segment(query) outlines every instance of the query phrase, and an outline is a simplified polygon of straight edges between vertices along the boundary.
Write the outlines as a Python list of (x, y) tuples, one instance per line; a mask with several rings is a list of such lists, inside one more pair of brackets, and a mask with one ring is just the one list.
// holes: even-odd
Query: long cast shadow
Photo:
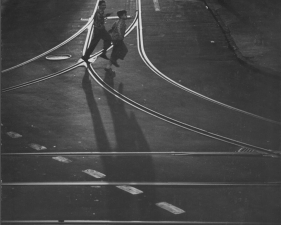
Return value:
[(82, 86), (86, 96), (86, 98), (91, 115), (92, 120), (96, 138), (97, 142), (97, 146), (100, 152), (101, 151), (110, 151), (110, 147), (101, 118), (101, 116), (94, 97), (92, 87), (91, 80), (89, 79), (89, 75), (88, 71), (86, 71), (82, 80)]
[[(82, 85), (85, 92), (88, 104), (92, 117), (95, 134), (99, 150), (105, 152), (111, 151), (122, 152), (149, 152), (150, 148), (140, 127), (133, 112), (128, 114), (124, 107), (124, 102), (120, 100), (110, 93), (105, 90), (105, 93), (112, 117), (117, 144), (116, 149), (111, 149), (109, 144), (96, 102), (94, 96), (89, 78), (88, 72), (86, 72), (83, 78)], [(106, 203), (105, 203), (107, 210), (105, 218), (101, 219), (120, 220), (158, 220), (157, 211), (155, 204), (155, 188), (146, 186), (134, 187), (143, 191), (143, 194), (133, 195), (115, 187), (106, 187)], [(153, 162), (151, 156), (103, 156), (101, 158), (106, 176), (106, 181), (118, 181), (122, 182), (139, 181), (154, 182), (155, 178)], [(112, 75), (106, 72), (104, 81), (114, 89), (114, 81)], [(119, 84), (119, 92), (122, 92), (123, 88), (123, 84)]]

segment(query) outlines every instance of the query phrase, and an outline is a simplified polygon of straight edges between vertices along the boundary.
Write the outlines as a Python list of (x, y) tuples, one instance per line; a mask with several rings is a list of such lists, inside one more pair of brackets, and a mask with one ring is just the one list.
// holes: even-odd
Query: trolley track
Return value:
[[(241, 147), (247, 147), (255, 150), (259, 153), (218, 153), (214, 152), (206, 153), (200, 153), (180, 152), (176, 153), (162, 152), (117, 152), (104, 153), (96, 152), (75, 153), (61, 152), (52, 153), (48, 152), (44, 153), (4, 153), (3, 156), (33, 156), (38, 155), (42, 156), (59, 155), (116, 155), (142, 155), (165, 154), (172, 155), (183, 154), (184, 156), (193, 155), (208, 156), (212, 155), (251, 156), (279, 156), (279, 154), (270, 149), (266, 149), (256, 146), (241, 142), (208, 132), (199, 128), (191, 126), (156, 112), (137, 103), (116, 91), (103, 81), (91, 65), (90, 64), (87, 68), (92, 78), (102, 87), (107, 91), (118, 98), (132, 106), (142, 111), (167, 122), (177, 126), (214, 139)], [(276, 187), (280, 186), (281, 182), (255, 183), (232, 183), (216, 182), (218, 183), (180, 182), (171, 183), (163, 182), (138, 182), (140, 183), (132, 182), (131, 183), (125, 182), (57, 182), (42, 182), (38, 183), (34, 182), (28, 183), (24, 182), (20, 183), (14, 182), (16, 183), (2, 183), (3, 186), (25, 186), (50, 185), (54, 186), (75, 185), (82, 186), (89, 185), (114, 186), (119, 185), (154, 186), (252, 186), (272, 186)], [(225, 224), (225, 222), (211, 222), (189, 221), (121, 221), (87, 220), (65, 220), (64, 223), (77, 224), (160, 224)], [(126, 35), (127, 35), (136, 27), (138, 30), (138, 49), (143, 60), (154, 73), (176, 86), (195, 95), (199, 93), (194, 93), (190, 90), (169, 79), (156, 68), (153, 65), (146, 56), (144, 51), (141, 30), (141, 20), (139, 20), (140, 13), (137, 13), (134, 21), (127, 30)], [(1, 92), (6, 92), (14, 90), (53, 78), (63, 74), (80, 66), (87, 66), (86, 62), (79, 62), (69, 67), (44, 77), (5, 89)], [(3, 220), (2, 224), (39, 224), (61, 224), (62, 221), (50, 220)], [(281, 123), (265, 118), (234, 108), (234, 110), (241, 112), (250, 116), (280, 125)], [(39, 58), (56, 49), (52, 49), (47, 52), (40, 55), (15, 67), (10, 68), (9, 71)], [(96, 52), (91, 58), (93, 59), (98, 56), (101, 52)], [(218, 102), (218, 104), (222, 104), (222, 106), (233, 109), (233, 107)], [(83, 28), (83, 32), (91, 22), (90, 20)], [(245, 224), (260, 224), (256, 222), (245, 222)], [(237, 222), (226, 222), (229, 224), (241, 224)], [(88, 37), (90, 37), (93, 31), (89, 31)], [(199, 94), (198, 97), (206, 97)], [(267, 224), (278, 224), (276, 223), (264, 223)], [(85, 45), (85, 46), (89, 44), (88, 40)], [(141, 5), (140, 1), (137, 2)]]

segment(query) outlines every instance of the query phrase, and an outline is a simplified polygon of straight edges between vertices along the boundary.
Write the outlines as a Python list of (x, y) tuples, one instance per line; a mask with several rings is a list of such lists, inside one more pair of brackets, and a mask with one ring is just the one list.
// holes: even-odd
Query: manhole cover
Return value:
[(63, 55), (52, 55), (46, 56), (46, 59), (49, 60), (57, 61), (58, 60), (63, 60), (71, 58), (71, 55), (67, 54)]

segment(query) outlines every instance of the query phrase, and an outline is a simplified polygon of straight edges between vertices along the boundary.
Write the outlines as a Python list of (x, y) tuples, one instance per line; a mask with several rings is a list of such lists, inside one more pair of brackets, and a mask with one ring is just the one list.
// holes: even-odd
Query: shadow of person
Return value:
[[(117, 145), (115, 152), (150, 152), (150, 148), (133, 112), (127, 113), (124, 106), (124, 102), (105, 90), (104, 90), (110, 110), (114, 127), (115, 134)], [(151, 215), (155, 204), (155, 188), (152, 186), (134, 186), (144, 192), (138, 195), (132, 195), (122, 190), (113, 191), (108, 193), (108, 206), (114, 205), (113, 213), (110, 219), (127, 220), (145, 220), (152, 219)], [(107, 174), (110, 174), (108, 178), (113, 181), (128, 182), (154, 182), (155, 180), (153, 161), (151, 156), (127, 156), (111, 157), (111, 159), (104, 157), (103, 162)], [(103, 80), (112, 88), (114, 88), (114, 80), (112, 75), (107, 71)], [(120, 83), (117, 91), (122, 94), (123, 93), (124, 85)], [(153, 212), (153, 219), (157, 219), (157, 212)]]
[[(92, 86), (88, 71), (86, 71), (82, 80), (82, 86), (85, 93), (88, 106), (91, 114), (92, 122), (97, 142), (98, 151), (103, 152), (150, 152), (149, 146), (133, 112), (127, 113), (124, 106), (124, 102), (105, 90), (105, 93), (110, 110), (114, 127), (117, 145), (116, 149), (111, 149), (101, 117), (101, 115), (94, 97)], [(152, 186), (136, 186), (134, 187), (144, 192), (137, 195), (133, 195), (114, 186), (107, 186), (103, 188), (106, 199), (103, 205), (107, 208), (101, 212), (101, 219), (110, 220), (121, 220), (125, 221), (136, 220), (158, 220), (157, 211), (155, 208), (155, 188)], [(111, 182), (131, 182), (135, 181), (140, 182), (151, 182), (155, 181), (153, 162), (151, 156), (102, 156), (101, 158), (106, 176), (104, 180)], [(114, 80), (112, 74), (106, 72), (104, 79), (105, 83), (114, 89)], [(123, 94), (124, 84), (120, 83), (118, 91)]]
[(109, 142), (106, 135), (104, 126), (103, 125), (100, 113), (95, 100), (93, 93), (91, 81), (89, 78), (89, 74), (87, 70), (86, 71), (82, 80), (82, 87), (85, 93), (87, 102), (91, 115), (94, 130), (96, 139), (97, 141), (97, 146), (99, 150), (100, 151), (104, 152), (106, 151), (110, 151), (110, 147)]

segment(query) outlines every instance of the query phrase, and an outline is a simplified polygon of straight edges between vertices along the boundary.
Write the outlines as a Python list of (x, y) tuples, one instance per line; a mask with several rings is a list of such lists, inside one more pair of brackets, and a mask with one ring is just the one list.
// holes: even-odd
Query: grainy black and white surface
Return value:
[[(48, 61), (45, 56), (17, 68), (3, 72), (8, 69), (45, 52), (64, 41), (80, 30), (91, 16), (96, 5), (96, 0), (3, 0), (1, 9), (2, 45), (1, 53), (2, 61), (1, 127), (2, 141), (1, 151), (2, 183), (2, 222), (27, 220), (56, 221), (68, 220), (115, 221), (172, 221), (196, 221), (203, 224), (223, 222), (243, 223), (250, 222), (264, 224), (281, 222), (280, 160), (281, 142), (281, 98), (278, 60), (279, 54), (264, 50), (277, 43), (273, 37), (262, 49), (260, 42), (250, 49), (249, 39), (244, 39), (237, 26), (241, 26), (239, 6), (230, 1), (170, 0), (141, 0), (141, 23), (124, 39), (129, 51), (124, 61), (119, 61), (120, 67), (114, 69), (116, 76), (112, 77), (103, 70), (108, 62), (99, 57), (91, 65), (107, 84), (133, 101), (161, 114), (191, 126), (191, 130), (167, 122), (127, 104), (102, 88), (91, 77), (86, 64), (47, 80), (9, 91), (10, 87), (44, 77), (73, 65), (80, 59), (87, 35), (87, 30), (69, 42), (48, 55), (72, 55), (68, 60)], [(91, 182), (147, 182), (151, 184), (162, 182), (167, 185), (131, 185), (143, 192), (134, 195), (112, 185), (65, 186), (11, 185), (26, 182)], [(166, 155), (154, 154), (121, 156), (103, 155), (76, 155), (59, 157), (31, 155), (13, 156), (6, 154), (15, 153), (46, 153), (50, 152), (104, 152), (128, 152), (144, 153), (171, 152), (208, 153), (214, 155)], [(107, 0), (107, 12), (115, 12), (125, 8), (133, 19), (137, 14), (138, 0)], [(267, 20), (274, 21), (271, 32), (277, 35), (274, 13), (270, 19), (259, 13), (256, 17), (249, 15), (250, 19), (260, 19), (259, 32)], [(156, 205), (164, 202), (180, 208), (185, 213), (175, 214)], [(145, 52), (147, 61), (173, 82), (168, 82), (151, 70), (141, 57)], [(234, 141), (229, 143), (194, 132), (195, 128)], [(220, 105), (189, 93), (186, 88), (217, 101)], [(90, 169), (106, 175), (98, 179), (84, 172)], [(265, 151), (243, 150), (243, 143), (266, 150)], [(166, 186), (172, 183), (191, 184), (195, 182), (198, 186)], [(227, 29), (235, 29), (233, 38), (226, 35)], [(274, 1), (268, 1), (267, 13), (273, 8)], [(107, 20), (105, 28), (109, 29), (114, 20)], [(235, 40), (239, 52), (229, 45)], [(258, 55), (260, 51), (267, 52), (266, 58)], [(142, 40), (144, 48), (138, 50), (138, 45)], [(43, 146), (47, 149), (35, 150), (36, 146)], [(272, 121), (264, 120), (251, 115), (257, 115)], [(221, 20), (230, 26), (226, 29), (222, 24)], [(95, 51), (102, 49), (101, 41)], [(256, 59), (249, 62), (249, 54)], [(135, 20), (127, 20), (128, 26)], [(141, 27), (141, 36), (136, 30)], [(220, 184), (242, 184), (225, 186)], [(173, 84), (179, 83), (184, 89)], [(225, 153), (216, 156), (212, 153)], [(271, 149), (275, 155), (268, 154)], [(242, 113), (234, 109), (251, 113)], [(21, 137), (13, 136), (17, 132)]]

